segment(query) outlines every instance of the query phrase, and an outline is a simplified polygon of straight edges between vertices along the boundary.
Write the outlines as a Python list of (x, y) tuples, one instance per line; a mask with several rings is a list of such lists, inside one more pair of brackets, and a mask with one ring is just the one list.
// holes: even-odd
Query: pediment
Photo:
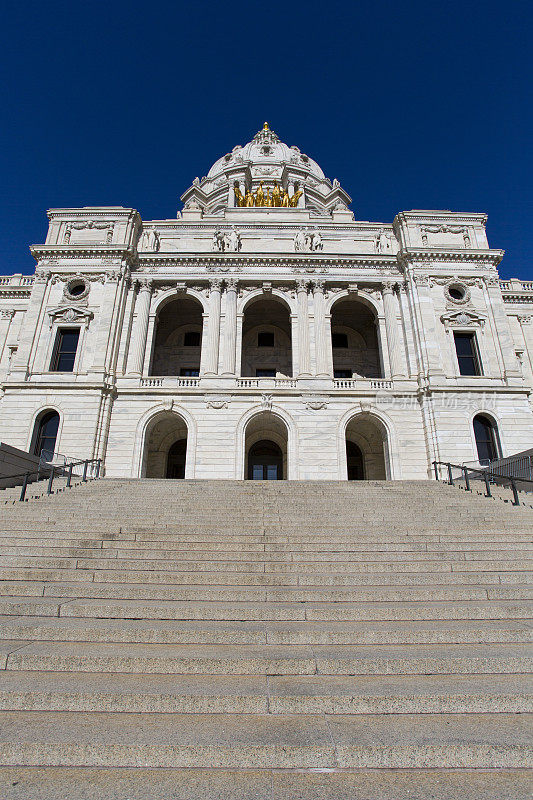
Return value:
[(443, 314), (440, 318), (446, 328), (455, 327), (479, 327), (483, 328), (487, 319), (486, 315), (473, 311), (462, 309), (454, 311), (449, 311)]
[(70, 306), (61, 306), (48, 311), (49, 321), (49, 328), (55, 323), (78, 323), (82, 324), (87, 328), (94, 315), (92, 312), (87, 309), (68, 305)]

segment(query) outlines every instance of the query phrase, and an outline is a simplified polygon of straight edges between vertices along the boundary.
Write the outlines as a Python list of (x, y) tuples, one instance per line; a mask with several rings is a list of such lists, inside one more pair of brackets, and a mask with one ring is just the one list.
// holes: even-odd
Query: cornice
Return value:
[(113, 244), (105, 245), (77, 244), (79, 245), (62, 244), (48, 245), (34, 245), (30, 246), (30, 252), (37, 262), (42, 259), (57, 258), (64, 258), (69, 259), (74, 258), (101, 259), (105, 261), (109, 259), (114, 259), (121, 258), (130, 263), (135, 256), (135, 252), (133, 248), (122, 245)]
[(138, 267), (177, 266), (190, 266), (225, 270), (230, 268), (239, 269), (252, 269), (258, 267), (274, 267), (306, 270), (310, 268), (314, 270), (342, 268), (348, 265), (357, 265), (376, 269), (380, 268), (399, 271), (399, 267), (395, 255), (334, 255), (330, 256), (313, 253), (306, 253), (301, 255), (243, 254), (222, 255), (218, 254), (165, 254), (160, 252), (147, 254), (140, 253), (138, 259)]
[(520, 294), (516, 293), (502, 292), (502, 295), (504, 303), (529, 303), (527, 304), (533, 303), (533, 294), (528, 293)]
[(47, 215), (50, 220), (57, 217), (84, 218), (92, 217), (105, 218), (129, 218), (139, 213), (136, 209), (121, 207), (86, 207), (84, 208), (52, 208), (47, 210)]
[(418, 248), (407, 247), (400, 250), (397, 255), (398, 259), (408, 263), (419, 262), (432, 264), (436, 261), (456, 261), (486, 263), (497, 266), (503, 258), (505, 251), (492, 249), (482, 250), (439, 248), (432, 247)]

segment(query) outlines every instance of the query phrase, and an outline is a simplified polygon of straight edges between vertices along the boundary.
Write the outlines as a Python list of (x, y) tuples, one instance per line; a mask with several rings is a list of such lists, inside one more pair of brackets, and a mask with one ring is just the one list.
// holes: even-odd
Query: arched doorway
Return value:
[(59, 426), (60, 417), (56, 411), (51, 410), (41, 414), (35, 424), (33, 438), (34, 442), (33, 451), (34, 455), (41, 457), (45, 460), (52, 460), (54, 454)]
[(153, 478), (185, 478), (186, 472), (188, 430), (184, 419), (179, 415), (171, 411), (164, 411), (157, 415), (148, 425), (145, 436), (144, 454), (142, 472), (142, 477)]
[(181, 479), (185, 478), (186, 455), (187, 443), (187, 439), (178, 439), (171, 447), (168, 452), (166, 477), (169, 479)]
[(241, 358), (241, 375), (245, 377), (292, 377), (291, 321), (289, 308), (278, 298), (261, 295), (250, 302), (245, 308), (243, 321)]
[(334, 378), (352, 378), (356, 377), (377, 378), (382, 377), (383, 373), (379, 344), (376, 315), (369, 307), (356, 299), (342, 298), (333, 305), (331, 313), (331, 338)]
[(248, 479), (253, 480), (281, 480), (283, 477), (283, 454), (280, 447), (276, 443), (269, 440), (260, 440), (250, 447), (248, 455)]
[(389, 468), (388, 441), (387, 432), (381, 420), (368, 413), (362, 413), (351, 418), (346, 428), (345, 437), (347, 473), (348, 480), (384, 480), (388, 478), (390, 472)]
[(497, 459), (500, 455), (500, 447), (497, 427), (493, 421), (484, 415), (476, 415), (473, 420), (473, 426), (479, 463), (484, 466)]
[(354, 442), (350, 440), (346, 440), (347, 468), (348, 480), (362, 480), (365, 478), (364, 467), (364, 460), (362, 452), (359, 446)]
[(248, 423), (245, 432), (245, 461), (244, 478), (252, 480), (283, 480), (287, 478), (288, 462), (288, 433), (285, 423), (274, 413), (267, 411), (256, 414)]
[(194, 298), (186, 296), (171, 300), (165, 304), (158, 314), (153, 353), (151, 363), (150, 374), (158, 376), (177, 376), (194, 377), (199, 376), (203, 325), (203, 310), (201, 304)]

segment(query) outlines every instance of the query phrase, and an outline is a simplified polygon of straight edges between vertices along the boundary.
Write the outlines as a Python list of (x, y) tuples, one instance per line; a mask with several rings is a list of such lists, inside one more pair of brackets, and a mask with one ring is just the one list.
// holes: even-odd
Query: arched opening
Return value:
[(203, 326), (203, 310), (201, 304), (195, 299), (188, 296), (176, 298), (165, 304), (159, 313), (157, 317), (155, 339), (150, 374), (160, 376), (180, 376), (195, 377), (199, 375)]
[(153, 478), (184, 478), (186, 469), (187, 447), (188, 432), (186, 423), (180, 415), (169, 411), (157, 415), (149, 425), (146, 432), (142, 473), (144, 477)]
[(376, 315), (368, 306), (356, 299), (345, 298), (338, 301), (333, 305), (331, 315), (331, 340), (333, 359), (334, 378), (352, 378), (357, 377), (378, 378), (383, 376), (379, 344)]
[(276, 443), (269, 440), (260, 440), (250, 447), (248, 455), (248, 479), (255, 480), (281, 480), (283, 477), (283, 455), (281, 449)]
[(364, 467), (364, 460), (362, 452), (359, 446), (354, 442), (347, 439), (346, 442), (347, 468), (348, 480), (362, 480), (365, 478)]
[(185, 478), (186, 455), (187, 443), (187, 439), (178, 439), (171, 447), (168, 452), (166, 477), (170, 479), (181, 479)]
[(478, 459), (481, 465), (486, 465), (500, 457), (501, 450), (500, 446), (498, 433), (496, 424), (489, 418), (484, 415), (475, 415), (473, 422), (473, 426), (478, 456)]
[(51, 410), (42, 413), (36, 421), (34, 429), (33, 440), (33, 451), (34, 455), (41, 457), (45, 460), (52, 460), (54, 455), (60, 419), (59, 414), (55, 411)]
[(359, 414), (351, 419), (347, 425), (345, 434), (346, 448), (347, 476), (348, 480), (385, 480), (388, 476), (388, 447), (387, 432), (381, 421), (368, 414)]
[(282, 480), (287, 478), (288, 456), (288, 431), (283, 421), (275, 414), (266, 411), (258, 414), (249, 421), (245, 433), (245, 467), (244, 474), (245, 478), (253, 480)]
[(242, 335), (241, 362), (241, 376), (246, 377), (292, 377), (292, 369), (291, 320), (289, 310), (282, 300), (262, 295), (249, 303), (244, 312)]

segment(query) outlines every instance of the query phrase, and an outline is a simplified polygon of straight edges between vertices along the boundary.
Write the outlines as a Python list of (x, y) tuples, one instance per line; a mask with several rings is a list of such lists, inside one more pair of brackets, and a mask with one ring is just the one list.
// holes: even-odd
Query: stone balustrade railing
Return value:
[[(240, 389), (270, 390), (275, 389), (298, 389), (300, 382), (297, 378), (242, 377), (236, 377), (235, 382), (235, 388)], [(139, 387), (152, 389), (165, 388), (199, 388), (202, 380), (198, 377), (182, 377), (164, 376), (160, 377), (155, 376), (139, 378)], [(393, 380), (381, 379), (355, 378), (351, 379), (332, 379), (332, 389), (355, 390), (369, 390), (373, 391), (392, 390), (394, 386)]]

